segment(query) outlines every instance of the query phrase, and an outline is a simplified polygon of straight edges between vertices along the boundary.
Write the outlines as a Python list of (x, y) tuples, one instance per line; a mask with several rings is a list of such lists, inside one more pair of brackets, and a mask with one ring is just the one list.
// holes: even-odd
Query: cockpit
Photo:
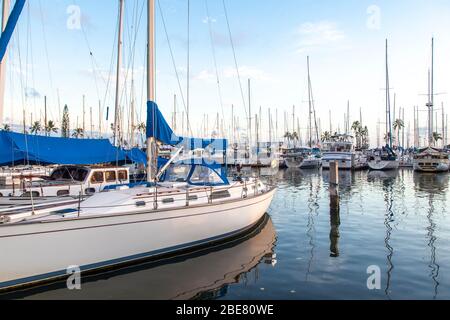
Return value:
[(164, 182), (184, 182), (191, 185), (204, 186), (216, 186), (229, 184), (228, 180), (226, 176), (227, 175), (226, 168), (219, 164), (209, 164), (202, 160), (200, 162), (192, 161), (183, 161), (179, 163), (176, 163), (170, 166), (165, 173), (162, 180)]

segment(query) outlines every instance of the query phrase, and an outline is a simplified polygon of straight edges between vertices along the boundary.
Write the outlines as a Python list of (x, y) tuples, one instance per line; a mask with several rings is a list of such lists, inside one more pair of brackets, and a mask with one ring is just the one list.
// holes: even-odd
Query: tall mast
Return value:
[[(4, 123), (3, 122), (4, 112), (4, 100), (5, 84), (6, 68), (6, 64), (7, 56), (6, 53), (2, 61), (0, 61), (0, 124)], [(3, 0), (2, 12), (1, 31), (2, 32), (5, 30), (9, 14), (10, 8), (10, 0)]]
[[(131, 81), (131, 100), (130, 125), (130, 144), (133, 148), (135, 145), (135, 100), (135, 96), (134, 79), (133, 79)], [(132, 77), (132, 78), (134, 78), (134, 73)]]
[(81, 100), (83, 100), (82, 107), (83, 108), (82, 113), (83, 111), (82, 118), (82, 127), (84, 135), (86, 135), (85, 118), (85, 95), (83, 95), (83, 99)]
[(330, 135), (333, 135), (332, 123), (331, 116), (331, 108), (329, 111), (329, 121), (330, 131)]
[(102, 135), (102, 118), (101, 105), (101, 101), (99, 100), (98, 108), (99, 124), (99, 136), (101, 139)]
[(249, 134), (248, 135), (249, 143), (249, 147), (251, 147), (252, 141), (252, 119), (251, 114), (252, 116), (251, 109), (251, 81), (252, 80), (248, 79), (248, 97), (249, 111), (248, 130)]
[(173, 117), (173, 121), (172, 126), (175, 133), (177, 130), (177, 96), (178, 95), (174, 94), (174, 106)]
[(429, 126), (430, 124), (429, 131), (429, 141), (430, 145), (433, 144), (434, 120), (433, 121), (434, 105), (434, 38), (432, 38), (432, 44), (431, 65), (431, 72), (429, 76), (429, 106), (428, 104), (429, 110)]
[(431, 74), (429, 69), (428, 72), (428, 102), (426, 105), (428, 109), (428, 143), (430, 147), (432, 144), (433, 121), (433, 114), (431, 98)]
[(123, 22), (124, 0), (119, 0), (119, 28), (118, 35), (117, 62), (116, 79), (115, 102), (114, 130), (113, 141), (115, 146), (119, 145), (118, 144), (119, 128), (119, 109), (120, 81), (120, 76), (122, 57), (122, 44)]
[(442, 118), (442, 142), (444, 148), (445, 146), (445, 119), (444, 108), (444, 104), (442, 101), (441, 107), (442, 105), (442, 110), (441, 114)]
[(346, 134), (350, 134), (350, 102), (348, 99), (347, 107), (347, 111), (346, 126)]
[(49, 135), (48, 134), (47, 129), (48, 124), (47, 117), (47, 98), (48, 97), (44, 96), (44, 126), (45, 136)]
[(232, 117), (231, 122), (232, 138), (233, 140), (232, 139), (233, 145), (236, 141), (236, 130), (234, 111), (234, 106), (232, 103)]
[(293, 106), (292, 119), (292, 130), (294, 134), (295, 131), (295, 105)]
[(93, 136), (93, 132), (94, 130), (93, 121), (93, 109), (94, 108), (90, 107), (90, 136), (92, 140)]
[[(154, 19), (155, 15), (154, 6), (154, 0), (147, 0), (148, 7), (147, 18), (147, 42), (148, 46), (147, 51), (147, 101), (154, 101), (155, 97), (155, 88), (154, 84), (155, 80), (154, 51)], [(157, 158), (158, 156), (157, 151), (156, 140), (153, 136), (147, 139), (147, 182), (154, 182), (156, 178), (157, 172)]]
[(389, 142), (389, 147), (392, 148), (392, 134), (391, 130), (392, 126), (391, 120), (390, 103), (390, 85), (389, 76), (388, 55), (388, 41), (386, 38), (386, 133), (388, 134)]
[(308, 92), (309, 110), (309, 147), (312, 147), (312, 110), (311, 91), (311, 86), (310, 73), (310, 69), (309, 56), (307, 56), (307, 63), (308, 81)]
[(276, 108), (275, 113), (275, 118), (276, 116), (275, 123), (275, 132), (276, 142), (278, 143), (279, 136), (278, 123), (278, 108)]

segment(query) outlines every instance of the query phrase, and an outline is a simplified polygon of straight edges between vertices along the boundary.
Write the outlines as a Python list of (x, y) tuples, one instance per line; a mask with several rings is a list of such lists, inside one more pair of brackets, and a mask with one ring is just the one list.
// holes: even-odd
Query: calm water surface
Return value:
[[(240, 240), (217, 248), (166, 261), (149, 263), (83, 279), (82, 290), (76, 292), (65, 289), (63, 283), (17, 293), (5, 297), (36, 299), (191, 299), (408, 299), (450, 299), (450, 216), (447, 209), (449, 205), (449, 174), (422, 174), (407, 170), (401, 170), (397, 172), (340, 172), (340, 210), (330, 210), (327, 172), (286, 170), (279, 172), (275, 178), (280, 188), (274, 200), (265, 223), (251, 234)], [(367, 290), (368, 266), (378, 266), (381, 271), (381, 290)]]

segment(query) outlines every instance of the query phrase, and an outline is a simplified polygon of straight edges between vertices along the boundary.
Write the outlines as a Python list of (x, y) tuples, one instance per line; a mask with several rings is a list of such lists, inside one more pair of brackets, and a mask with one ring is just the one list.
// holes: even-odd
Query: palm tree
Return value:
[(323, 142), (327, 141), (331, 139), (331, 133), (327, 131), (326, 131), (322, 134), (321, 139), (322, 143)]
[(368, 127), (366, 126), (361, 130), (362, 146), (364, 149), (368, 149), (369, 147), (369, 134)]
[(140, 123), (136, 126), (136, 127), (138, 131), (142, 134), (145, 133), (146, 129), (146, 123), (142, 122)]
[(42, 127), (40, 121), (35, 121), (31, 127), (30, 126), (30, 131), (31, 133), (36, 135), (40, 132), (42, 131)]
[(146, 123), (144, 122), (140, 122), (142, 123), (137, 124), (136, 128), (141, 136), (142, 140), (142, 144), (144, 144), (144, 138), (143, 138), (146, 132)]
[(398, 119), (394, 121), (393, 126), (394, 130), (398, 131), (397, 132), (397, 144), (400, 144), (400, 131), (403, 127), (404, 129), (404, 121), (400, 119)]
[(77, 128), (76, 130), (75, 128), (72, 134), (72, 137), (77, 138), (77, 139), (81, 137), (84, 137), (84, 132), (83, 128)]
[(0, 131), (9, 132), (11, 131), (11, 129), (10, 125), (7, 124), (6, 123)]
[(285, 131), (284, 138), (287, 139), (288, 143), (289, 146), (291, 139), (292, 141), (292, 135), (288, 130), (286, 133)]
[(53, 131), (53, 133), (57, 133), (58, 129), (56, 126), (56, 124), (51, 120), (49, 120), (44, 129), (46, 133), (46, 135), (48, 135), (52, 133)]
[(358, 121), (353, 122), (353, 123), (351, 128), (354, 132), (357, 144), (357, 147), (358, 149), (361, 148), (362, 143), (361, 139), (362, 135), (362, 128), (363, 130), (361, 123)]
[(358, 121), (354, 121), (351, 128), (353, 131), (357, 131), (361, 126), (360, 122)]
[(442, 135), (440, 133), (434, 132), (433, 133), (433, 140), (435, 144), (440, 140), (442, 140)]

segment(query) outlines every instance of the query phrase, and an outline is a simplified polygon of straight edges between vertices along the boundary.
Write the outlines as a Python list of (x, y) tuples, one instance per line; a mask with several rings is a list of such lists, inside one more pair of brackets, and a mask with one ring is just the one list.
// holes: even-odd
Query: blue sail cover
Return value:
[(21, 164), (30, 162), (43, 164), (80, 165), (85, 165), (107, 163), (127, 160), (126, 154), (123, 150), (113, 147), (108, 139), (74, 139), (53, 137), (49, 137), (34, 135), (27, 135), (11, 132), (0, 132), (0, 165), (15, 164)]
[(7, 50), (7, 48), (17, 23), (25, 4), (25, 0), (16, 0), (15, 4), (11, 13), (9, 17), (4, 31), (2, 32), (0, 40), (0, 62), (3, 61), (4, 56)]
[(165, 119), (155, 102), (149, 101), (147, 103), (147, 138), (152, 137), (166, 145), (183, 146), (185, 150), (190, 150), (211, 148), (215, 151), (226, 151), (228, 143), (226, 139), (204, 139), (200, 138), (178, 137), (173, 131)]

